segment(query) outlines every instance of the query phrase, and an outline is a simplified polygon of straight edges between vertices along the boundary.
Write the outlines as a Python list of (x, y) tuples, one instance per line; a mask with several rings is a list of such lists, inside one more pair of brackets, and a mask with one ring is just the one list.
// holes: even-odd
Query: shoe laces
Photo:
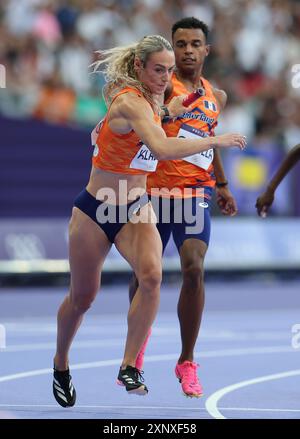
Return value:
[(134, 374), (135, 372), (135, 378), (141, 382), (144, 382), (145, 380), (143, 376), (144, 372), (143, 370), (140, 370), (136, 368), (133, 369), (135, 369)]
[(126, 373), (129, 377), (131, 374), (131, 378), (133, 376), (136, 381), (144, 382), (145, 381), (143, 376), (144, 372), (143, 370), (139, 370), (138, 368), (131, 366), (126, 366), (128, 367), (120, 372), (123, 373), (126, 371)]

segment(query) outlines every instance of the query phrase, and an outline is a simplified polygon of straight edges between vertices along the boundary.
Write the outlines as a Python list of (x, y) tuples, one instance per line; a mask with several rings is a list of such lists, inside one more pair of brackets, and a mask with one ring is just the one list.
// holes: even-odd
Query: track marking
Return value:
[[(300, 370), (297, 370), (273, 375), (265, 376), (241, 382), (221, 389), (210, 396), (206, 402), (206, 409), (210, 415), (216, 418), (223, 419), (225, 418), (220, 412), (217, 407), (218, 402), (225, 394), (242, 387), (260, 382), (283, 378), (289, 376), (300, 375)], [(196, 358), (208, 358), (230, 356), (239, 356), (246, 355), (267, 354), (285, 352), (296, 353), (291, 347), (283, 346), (264, 346), (266, 347), (252, 348), (244, 348), (198, 352), (195, 355)], [(40, 369), (8, 375), (0, 377), (0, 383), (19, 379), (43, 375), (52, 374), (54, 370), (51, 368), (43, 368), (45, 369)], [(122, 362), (122, 358), (117, 359), (106, 360), (75, 364), (70, 366), (72, 370), (78, 370), (118, 365)], [(178, 354), (174, 354), (152, 355), (147, 357), (147, 362), (158, 362), (172, 360), (177, 360)], [(223, 408), (222, 410), (251, 410), (253, 409), (233, 408)], [(93, 406), (96, 408), (106, 407), (104, 406)], [(9, 406), (7, 405), (4, 407), (14, 407), (14, 405)], [(86, 408), (91, 408), (91, 406), (86, 406)], [(112, 408), (116, 408), (116, 406), (112, 406)]]
[(285, 372), (257, 377), (253, 379), (242, 381), (225, 387), (215, 392), (206, 400), (205, 405), (208, 412), (213, 418), (220, 419), (226, 419), (224, 415), (222, 415), (217, 406), (220, 399), (226, 395), (238, 389), (248, 386), (258, 384), (264, 382), (300, 375), (300, 369), (296, 369), (298, 370), (293, 370)]
[[(291, 346), (283, 345), (277, 346), (242, 348), (238, 348), (218, 350), (198, 352), (195, 353), (195, 357), (203, 357), (207, 358), (212, 357), (222, 356), (241, 355), (255, 353), (253, 354), (265, 353), (288, 352), (296, 352)], [(124, 338), (113, 338), (115, 339), (96, 340), (76, 341), (72, 344), (72, 348), (77, 349), (83, 349), (95, 347), (113, 347), (121, 345), (123, 346), (124, 342)], [(47, 342), (45, 343), (33, 343), (13, 345), (9, 345), (1, 352), (5, 353), (42, 350), (54, 350), (57, 344), (53, 342)], [(170, 343), (170, 340), (162, 340), (159, 342), (166, 343)]]
[[(285, 352), (296, 353), (291, 347), (283, 346), (274, 346), (276, 347), (264, 346), (266, 347), (252, 348), (244, 348), (198, 352), (195, 353), (195, 358), (207, 358), (231, 356), (241, 356), (246, 355), (257, 354), (280, 353)], [(45, 368), (8, 375), (0, 377), (0, 383), (13, 380), (53, 373), (53, 368)], [(120, 365), (123, 359), (119, 358), (120, 359), (105, 360), (93, 362), (82, 363), (70, 365), (71, 370), (77, 370), (102, 367), (116, 365)], [(153, 355), (147, 356), (147, 362), (156, 362), (174, 360), (178, 360), (178, 353), (174, 354), (169, 354)]]
[[(202, 411), (207, 411), (204, 407), (201, 408), (197, 407), (193, 408), (189, 407), (178, 407), (170, 406), (172, 407), (164, 406), (131, 406), (123, 405), (125, 406), (111, 405), (76, 405), (75, 408), (84, 409), (126, 409), (124, 410), (131, 409), (135, 410), (140, 409), (149, 409), (154, 410), (159, 409), (178, 410), (189, 411), (193, 410)], [(34, 405), (18, 404), (0, 404), (0, 407), (12, 407), (16, 408), (20, 407), (29, 408), (35, 408), (39, 407), (46, 408), (53, 408), (57, 410), (58, 406), (53, 404), (46, 405), (38, 404)]]
[[(159, 410), (163, 409), (167, 410), (194, 411), (207, 411), (206, 408), (200, 407), (186, 407), (178, 406), (180, 407), (166, 406), (135, 406), (103, 405), (76, 405), (75, 409), (123, 409), (142, 410), (140, 409)], [(290, 409), (268, 408), (239, 407), (220, 407), (219, 409), (223, 411), (237, 411), (278, 412), (300, 412), (300, 409)], [(57, 409), (59, 406), (52, 404), (37, 404), (33, 405), (27, 404), (0, 404), (0, 408), (50, 408)]]

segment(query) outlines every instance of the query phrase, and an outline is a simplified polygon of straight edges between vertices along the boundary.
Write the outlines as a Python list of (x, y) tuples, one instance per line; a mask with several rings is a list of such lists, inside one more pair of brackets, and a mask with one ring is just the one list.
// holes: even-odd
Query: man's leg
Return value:
[(197, 375), (197, 365), (194, 361), (194, 348), (198, 337), (204, 305), (204, 272), (203, 265), (209, 241), (210, 233), (210, 216), (209, 209), (201, 207), (202, 203), (196, 198), (187, 201), (194, 214), (197, 218), (201, 220), (199, 225), (194, 229), (195, 233), (188, 229), (191, 225), (186, 223), (184, 219), (180, 224), (174, 224), (173, 233), (173, 237), (180, 255), (182, 276), (182, 286), (177, 309), (180, 326), (182, 349), (176, 367), (175, 372), (181, 383), (183, 391), (187, 396), (198, 397), (202, 395), (203, 391)]
[(204, 274), (203, 265), (207, 247), (206, 243), (197, 239), (187, 239), (180, 248), (180, 253), (182, 276), (183, 280), (177, 309), (180, 326), (182, 345), (182, 350), (179, 358), (178, 363), (182, 363), (185, 361), (194, 361), (193, 354), (199, 331), (204, 305), (205, 296), (204, 287)]

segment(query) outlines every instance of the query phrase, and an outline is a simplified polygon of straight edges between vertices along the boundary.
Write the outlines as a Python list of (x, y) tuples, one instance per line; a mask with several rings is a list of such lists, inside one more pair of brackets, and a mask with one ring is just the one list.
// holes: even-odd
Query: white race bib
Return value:
[(149, 172), (154, 172), (156, 169), (158, 161), (154, 156), (147, 146), (143, 143), (142, 145), (130, 164), (130, 168), (142, 170)]
[[(203, 169), (206, 170), (208, 169), (212, 162), (214, 157), (214, 152), (213, 148), (209, 149), (209, 150), (191, 155), (183, 158), (182, 160), (186, 161)], [(208, 137), (208, 134), (187, 125), (183, 125), (180, 129), (177, 136), (179, 138), (191, 138)]]

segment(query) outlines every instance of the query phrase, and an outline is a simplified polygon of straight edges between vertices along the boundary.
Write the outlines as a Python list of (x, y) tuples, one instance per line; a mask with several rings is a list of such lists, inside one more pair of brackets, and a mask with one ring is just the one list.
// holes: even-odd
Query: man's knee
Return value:
[(183, 280), (184, 284), (189, 286), (193, 289), (197, 288), (197, 289), (203, 284), (204, 272), (204, 268), (203, 264), (204, 262), (204, 258), (196, 258), (198, 259), (188, 261), (187, 263), (183, 264), (182, 268), (182, 272)]

